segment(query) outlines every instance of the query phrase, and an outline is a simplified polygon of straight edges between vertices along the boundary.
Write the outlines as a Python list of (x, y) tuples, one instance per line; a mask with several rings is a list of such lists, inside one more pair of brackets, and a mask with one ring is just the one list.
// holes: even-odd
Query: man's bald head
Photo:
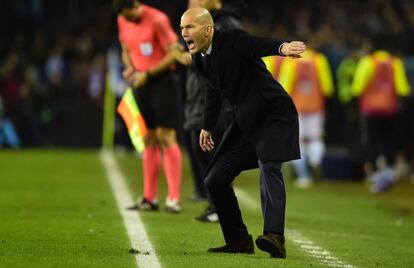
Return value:
[(193, 7), (195, 8), (191, 8), (184, 12), (182, 16), (182, 18), (186, 17), (198, 24), (204, 26), (209, 26), (213, 27), (214, 23), (211, 15), (207, 9), (199, 7)]
[(181, 32), (183, 37), (186, 42), (191, 54), (199, 52), (205, 53), (211, 44), (214, 32), (214, 23), (211, 15), (208, 10), (198, 7), (194, 7), (196, 8), (191, 8), (184, 12), (181, 18)]

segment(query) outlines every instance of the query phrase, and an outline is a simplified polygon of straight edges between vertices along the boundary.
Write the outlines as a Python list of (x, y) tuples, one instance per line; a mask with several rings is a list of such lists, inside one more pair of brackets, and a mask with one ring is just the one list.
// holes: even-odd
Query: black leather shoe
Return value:
[(276, 258), (286, 258), (285, 239), (283, 236), (278, 235), (271, 233), (266, 233), (268, 234), (258, 236), (258, 237), (255, 242), (256, 242), (257, 247), (261, 250), (266, 252), (270, 254), (271, 257)]
[(225, 244), (227, 245), (221, 247), (213, 248), (208, 249), (207, 253), (238, 253), (253, 254), (254, 252), (254, 246), (252, 238), (252, 236), (250, 235), (240, 242), (236, 244)]
[(218, 223), (219, 221), (219, 220), (218, 216), (216, 212), (211, 210), (207, 210), (198, 216), (193, 219), (200, 222), (214, 223)]

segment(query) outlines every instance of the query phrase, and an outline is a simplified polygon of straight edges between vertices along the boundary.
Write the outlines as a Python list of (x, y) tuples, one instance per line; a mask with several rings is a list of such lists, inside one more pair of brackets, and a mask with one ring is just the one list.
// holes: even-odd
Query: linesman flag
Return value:
[(121, 100), (117, 108), (117, 112), (121, 115), (127, 127), (131, 141), (136, 150), (140, 153), (142, 153), (145, 147), (144, 140), (145, 135), (146, 136), (147, 132), (147, 128), (146, 124), (137, 104), (133, 95), (132, 88), (128, 87)]

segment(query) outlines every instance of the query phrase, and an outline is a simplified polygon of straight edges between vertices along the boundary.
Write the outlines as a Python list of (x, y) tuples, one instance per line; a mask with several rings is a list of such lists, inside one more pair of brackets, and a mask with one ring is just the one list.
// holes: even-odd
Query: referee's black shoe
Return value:
[(132, 210), (147, 211), (158, 211), (159, 209), (159, 204), (156, 202), (152, 202), (144, 198), (141, 198), (138, 202), (133, 205), (129, 207), (127, 207), (128, 210)]
[(255, 242), (256, 242), (257, 247), (261, 250), (266, 252), (270, 254), (271, 257), (276, 258), (286, 258), (285, 239), (283, 236), (272, 233), (266, 233), (266, 234), (258, 236), (258, 237)]

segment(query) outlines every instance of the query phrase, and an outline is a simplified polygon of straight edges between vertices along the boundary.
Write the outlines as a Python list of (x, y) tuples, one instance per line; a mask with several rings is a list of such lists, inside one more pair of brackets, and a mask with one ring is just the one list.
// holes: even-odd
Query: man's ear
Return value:
[(210, 35), (213, 28), (212, 26), (207, 26), (205, 30), (205, 37), (208, 37), (209, 35), (209, 33)]

